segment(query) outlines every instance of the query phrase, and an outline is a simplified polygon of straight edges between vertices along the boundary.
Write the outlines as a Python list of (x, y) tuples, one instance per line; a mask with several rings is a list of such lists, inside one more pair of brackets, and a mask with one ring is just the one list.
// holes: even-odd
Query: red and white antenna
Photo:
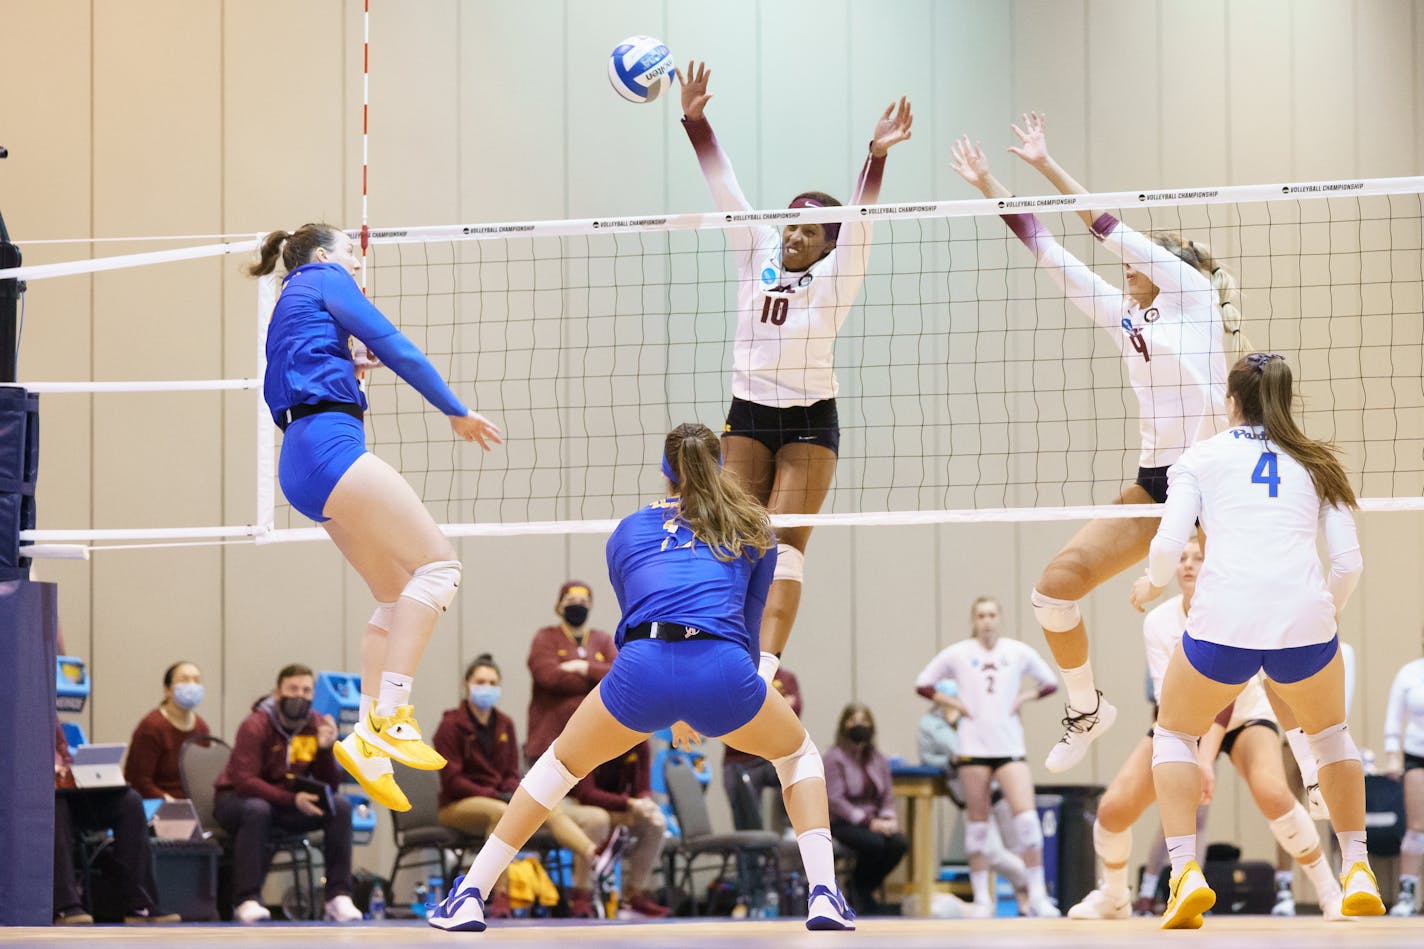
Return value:
[(369, 242), (368, 207), (368, 173), (369, 151), (368, 145), (369, 127), (369, 41), (370, 31), (369, 24), (370, 0), (365, 0), (363, 16), (363, 84), (362, 107), (362, 182), (360, 243), (362, 254), (361, 287), (364, 294), (367, 289), (367, 257)]

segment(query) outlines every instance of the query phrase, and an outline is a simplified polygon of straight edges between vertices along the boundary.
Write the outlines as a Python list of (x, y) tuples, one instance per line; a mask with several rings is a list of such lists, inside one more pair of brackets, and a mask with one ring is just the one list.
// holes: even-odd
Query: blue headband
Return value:
[(1252, 353), (1245, 357), (1249, 366), (1259, 372), (1263, 372), (1266, 364), (1273, 360), (1283, 360), (1283, 357), (1278, 354), (1270, 353)]
[[(661, 460), (661, 471), (671, 483), (675, 485), (679, 483), (679, 479), (673, 469), (665, 453)], [(723, 460), (719, 455), (718, 464), (719, 472), (723, 467)]]

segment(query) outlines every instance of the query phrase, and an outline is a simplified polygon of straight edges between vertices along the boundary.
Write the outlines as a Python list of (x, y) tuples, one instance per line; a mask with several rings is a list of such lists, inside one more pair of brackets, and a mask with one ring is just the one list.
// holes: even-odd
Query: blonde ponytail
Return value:
[(717, 559), (726, 562), (772, 549), (776, 543), (767, 512), (740, 484), (733, 475), (723, 472), (720, 466), (720, 445), (715, 434), (706, 426), (695, 423), (684, 423), (669, 433), (665, 440), (664, 457), (679, 489), (681, 518), (692, 529), (694, 536), (708, 546)]

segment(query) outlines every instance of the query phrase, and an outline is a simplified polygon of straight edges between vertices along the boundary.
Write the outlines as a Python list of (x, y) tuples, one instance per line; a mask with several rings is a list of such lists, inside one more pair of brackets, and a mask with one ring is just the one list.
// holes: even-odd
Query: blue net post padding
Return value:
[(29, 578), (29, 559), (20, 555), (19, 532), (35, 528), (34, 496), (39, 450), (38, 396), (20, 387), (0, 385), (0, 581)]

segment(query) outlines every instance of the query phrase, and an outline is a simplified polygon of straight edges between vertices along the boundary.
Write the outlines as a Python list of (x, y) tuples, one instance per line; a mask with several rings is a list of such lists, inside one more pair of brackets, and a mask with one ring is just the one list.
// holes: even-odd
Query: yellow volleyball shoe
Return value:
[(1161, 923), (1161, 929), (1200, 929), (1204, 923), (1203, 914), (1214, 906), (1217, 895), (1209, 888), (1198, 863), (1194, 860), (1187, 863), (1180, 874), (1172, 879), (1170, 889), (1170, 898)]
[(373, 707), (364, 720), (358, 722), (353, 731), (366, 743), (383, 752), (396, 762), (418, 770), (440, 770), (447, 764), (446, 759), (424, 742), (411, 705), (402, 705), (390, 716), (378, 716)]
[(394, 779), (391, 758), (383, 752), (368, 744), (354, 732), (333, 746), (333, 752), (338, 762), (357, 782), (372, 800), (395, 812), (404, 812), (411, 809), (411, 804)]

